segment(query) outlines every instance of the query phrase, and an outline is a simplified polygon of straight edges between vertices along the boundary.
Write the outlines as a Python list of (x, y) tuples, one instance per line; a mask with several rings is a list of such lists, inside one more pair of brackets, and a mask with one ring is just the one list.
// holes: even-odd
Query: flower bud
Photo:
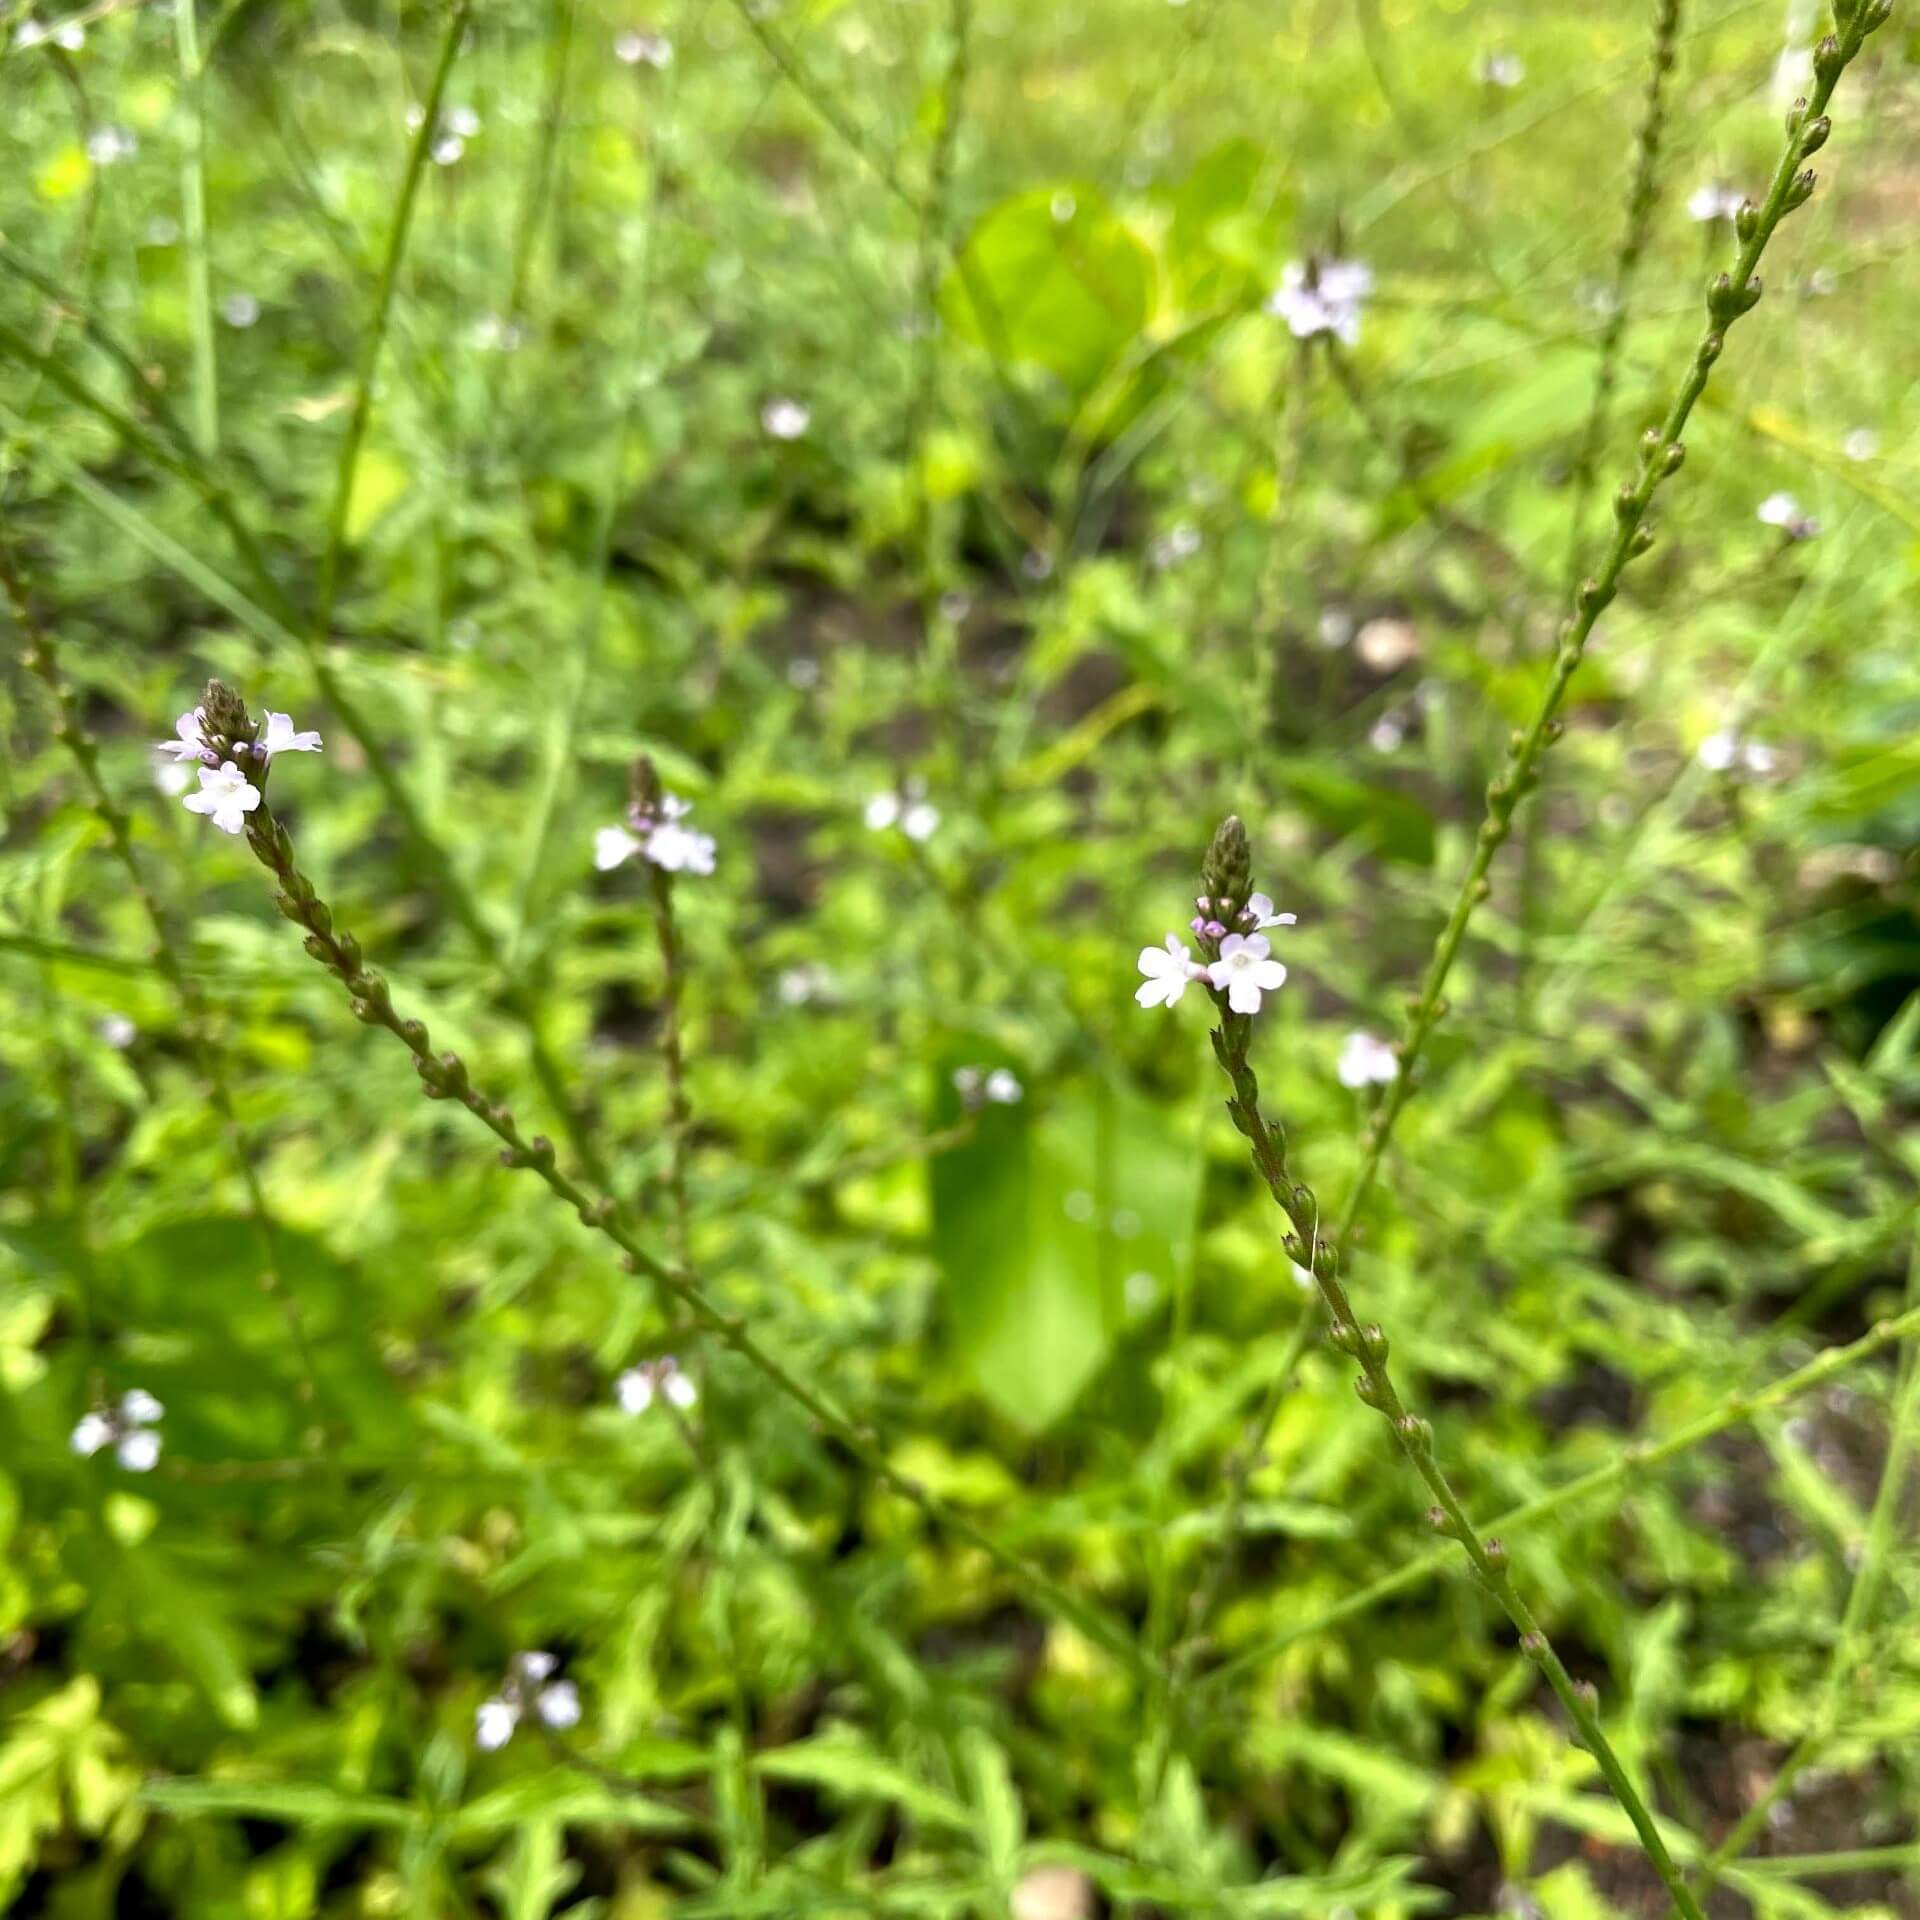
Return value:
[(1237, 815), (1228, 815), (1214, 834), (1203, 864), (1203, 887), (1210, 896), (1224, 895), (1237, 902), (1245, 899), (1251, 888), (1251, 856), (1245, 826)]

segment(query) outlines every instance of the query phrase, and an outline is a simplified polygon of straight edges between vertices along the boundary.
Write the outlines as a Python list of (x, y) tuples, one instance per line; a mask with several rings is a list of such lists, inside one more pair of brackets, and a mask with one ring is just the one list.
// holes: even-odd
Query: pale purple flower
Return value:
[(1271, 958), (1271, 944), (1262, 933), (1248, 936), (1229, 934), (1220, 942), (1220, 956), (1206, 971), (1214, 988), (1227, 993), (1229, 1007), (1235, 1012), (1249, 1016), (1259, 1012), (1264, 994), (1279, 990), (1288, 975), (1284, 964)]
[(69, 1437), (72, 1450), (83, 1457), (91, 1457), (111, 1444), (120, 1467), (131, 1472), (150, 1472), (157, 1463), (163, 1442), (156, 1428), (165, 1411), (161, 1402), (145, 1389), (133, 1388), (123, 1395), (117, 1406), (91, 1410), (82, 1416)]
[(1849, 431), (1843, 439), (1842, 450), (1848, 459), (1858, 462), (1870, 461), (1879, 453), (1880, 439), (1878, 434), (1872, 427), (1859, 427)]
[(262, 796), (233, 761), (225, 761), (216, 769), (202, 766), (198, 774), (200, 791), (184, 796), (183, 805), (190, 811), (210, 817), (215, 826), (228, 834), (239, 834), (245, 827), (247, 814), (259, 807)]
[(906, 793), (884, 792), (871, 795), (863, 810), (863, 820), (870, 830), (883, 831), (896, 826), (910, 839), (918, 843), (926, 842), (938, 828), (942, 816), (938, 808), (922, 796), (918, 783), (909, 781)]
[(1250, 895), (1239, 917), (1244, 922), (1250, 923), (1253, 931), (1263, 931), (1274, 926), (1291, 926), (1297, 924), (1297, 915), (1293, 913), (1276, 913), (1271, 898), (1264, 893), (1256, 892)]
[(1304, 339), (1329, 333), (1350, 347), (1357, 342), (1362, 307), (1373, 287), (1373, 271), (1363, 263), (1315, 256), (1305, 261), (1289, 262), (1283, 269), (1281, 282), (1266, 302), (1266, 312), (1284, 321), (1294, 337)]
[(598, 829), (594, 836), (594, 866), (601, 871), (609, 871), (622, 864), (640, 850), (643, 843), (639, 837), (621, 824)]
[(171, 755), (179, 762), (191, 761), (205, 762), (209, 752), (203, 733), (204, 709), (196, 708), (179, 716), (176, 725), (177, 739), (157, 743), (157, 752)]
[(265, 714), (265, 731), (259, 742), (259, 750), (269, 758), (283, 752), (321, 752), (323, 739), (317, 730), (295, 730), (290, 715), (269, 710)]
[(97, 127), (88, 137), (86, 144), (87, 155), (95, 166), (104, 168), (132, 157), (138, 151), (138, 142), (134, 135), (126, 129), (115, 125)]
[(222, 319), (231, 327), (242, 330), (253, 327), (261, 316), (260, 302), (253, 294), (243, 291), (234, 291), (224, 296), (221, 302)]
[(118, 1050), (123, 1050), (131, 1046), (137, 1035), (137, 1026), (125, 1013), (114, 1012), (103, 1016), (96, 1024), (95, 1031), (106, 1044)]
[(1482, 84), (1503, 89), (1511, 89), (1519, 86), (1524, 79), (1526, 68), (1520, 57), (1508, 51), (1496, 51), (1484, 54), (1476, 64), (1475, 76)]
[(1195, 963), (1190, 951), (1177, 934), (1168, 933), (1162, 947), (1143, 947), (1137, 959), (1138, 970), (1146, 978), (1135, 994), (1136, 1001), (1143, 1008), (1176, 1005), (1191, 981), (1207, 977), (1206, 970)]
[(1389, 1085), (1398, 1075), (1398, 1058), (1393, 1048), (1368, 1031), (1356, 1030), (1347, 1034), (1336, 1067), (1337, 1076), (1343, 1086), (1356, 1090), (1371, 1085)]
[(692, 804), (669, 793), (660, 798), (657, 816), (630, 808), (628, 823), (599, 829), (594, 836), (594, 865), (601, 871), (611, 870), (637, 854), (666, 872), (711, 875), (715, 869), (715, 838), (686, 824)]

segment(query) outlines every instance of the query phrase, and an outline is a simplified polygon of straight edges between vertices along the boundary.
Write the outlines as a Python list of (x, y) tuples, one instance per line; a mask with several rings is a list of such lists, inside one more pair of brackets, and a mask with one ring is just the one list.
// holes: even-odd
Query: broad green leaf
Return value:
[(847, 1728), (760, 1754), (753, 1759), (753, 1771), (764, 1776), (811, 1785), (846, 1799), (877, 1799), (890, 1802), (925, 1825), (968, 1834), (975, 1830), (975, 1814), (964, 1804), (924, 1782), (870, 1745), (863, 1734)]

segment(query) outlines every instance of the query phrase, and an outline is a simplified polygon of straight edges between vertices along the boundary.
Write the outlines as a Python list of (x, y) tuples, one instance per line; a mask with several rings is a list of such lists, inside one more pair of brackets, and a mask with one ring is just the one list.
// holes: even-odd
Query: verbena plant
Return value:
[[(819, 79), (784, 22), (743, 7), (741, 29), (911, 223), (904, 455), (864, 510), (892, 562), (911, 664), (900, 677), (880, 635), (798, 631), (775, 671), (729, 657), (767, 614), (719, 594), (682, 536), (625, 527), (640, 461), (678, 433), (653, 407), (675, 357), (707, 349), (700, 302), (651, 308), (676, 160), (675, 41), (623, 28), (617, 62), (658, 79), (651, 138), (594, 150), (646, 214), (601, 261), (621, 383), (593, 406), (589, 477), (530, 513), (500, 504), (517, 354), (569, 204), (561, 169), (579, 20), (555, 9), (497, 305), (475, 322), (500, 372), (436, 362), (408, 332), (408, 242), (435, 173), (461, 161), (487, 118), (454, 90), (483, 22), (462, 5), (439, 25), (384, 239), (374, 253), (341, 224), (270, 76), (246, 75), (359, 294), (345, 387), (289, 403), (304, 425), (339, 417), (311, 568), (281, 534), (267, 443), (239, 440), (217, 362), (206, 113), (211, 67), (191, 0), (176, 15), (187, 406), (75, 271), (12, 246), (26, 319), (0, 323), (20, 375), (0, 578), (69, 781), (17, 774), (27, 845), (10, 926), (40, 1070), (25, 1085), (5, 1226), (16, 1268), (4, 1349), (21, 1570), (5, 1592), (22, 1704), (0, 1749), (0, 1876), (32, 1909), (107, 1911), (124, 1881), (185, 1910), (1410, 1913), (1444, 1903), (1433, 1865), (1477, 1833), (1511, 1907), (1697, 1916), (1720, 1890), (1782, 1914), (1825, 1910), (1799, 1878), (1913, 1866), (1913, 1835), (1757, 1870), (1748, 1853), (1822, 1769), (1898, 1797), (1919, 1689), (1901, 1666), (1902, 1503), (1916, 1385), (1911, 1148), (1899, 1130), (1918, 1015), (1822, 1062), (1861, 1186), (1851, 1213), (1824, 1163), (1776, 1184), (1699, 1156), (1658, 1085), (1611, 1064), (1667, 1137), (1595, 1156), (1668, 1155), (1803, 1228), (1821, 1263), (1861, 1297), (1907, 1259), (1898, 1310), (1784, 1358), (1601, 1281), (1526, 1198), (1496, 1202), (1537, 1113), (1502, 1103), (1518, 1061), (1479, 1074), (1448, 1025), (1503, 849), (1884, 0), (1837, 6), (1758, 197), (1707, 222), (1734, 255), (1545, 648), (1528, 621), (1540, 595), (1519, 544), (1469, 514), (1355, 356), (1375, 276), (1337, 244), (1285, 270), (1262, 313), (1232, 243), (1179, 256), (1202, 315), (1185, 349), (1236, 314), (1282, 342), (1259, 432), (1247, 643), (1181, 646), (1207, 734), (1150, 844), (1089, 868), (1072, 832), (1070, 783), (1159, 794), (1155, 743), (1126, 777), (1107, 747), (1167, 704), (1153, 641), (1089, 554), (1126, 469), (1202, 381), (1148, 327), (1137, 244), (1109, 207), (1067, 185), (1014, 196), (960, 234), (952, 206), (981, 24), (957, 0), (931, 53), (922, 181)], [(1337, 399), (1386, 469), (1386, 514), (1429, 526), (1514, 623), (1516, 721), (1396, 1043), (1348, 1034), (1338, 1072), (1363, 1119), (1346, 1164), (1279, 1014), (1343, 921), (1304, 925), (1254, 881), (1288, 871), (1284, 839), (1223, 812), (1219, 762), (1393, 868), (1432, 822), (1408, 802), (1296, 767), (1288, 665), (1322, 606), (1302, 497)], [(1700, 1535), (1669, 1516), (1646, 1523), (1666, 1592), (1630, 1627), (1621, 1595), (1539, 1525), (1751, 1427), (1830, 1530), (1843, 1597), (1772, 1685), (1804, 1710), (1745, 1693), (1740, 1664), (1686, 1689)], [(1538, 1262), (1655, 1351), (1664, 1424), (1538, 1472), (1511, 1406), (1429, 1416), (1447, 1383), (1473, 1400), (1545, 1337), (1492, 1283)], [(86, 611), (123, 555), (139, 551), (222, 622), (194, 643), (226, 676), (177, 715), (170, 780), (207, 849), (127, 802), (100, 699), (158, 714), (179, 645), (137, 670), (100, 664)], [(1186, 930), (1139, 955), (1141, 1005), (1213, 1006), (1212, 1051), (1276, 1228), (1260, 1233), (1176, 1113), (1166, 1054), (1089, 1008), (1121, 999), (1113, 917), (1075, 913), (1075, 887), (1171, 896), (1198, 860)], [(1685, 15), (1658, 7), (1649, 85), (1599, 330), (1570, 441), (1572, 550), (1584, 552), (1644, 275)], [(1073, 650), (1076, 622), (1114, 631), (1141, 674), (1041, 744), (1038, 701), (976, 661), (982, 551), (1058, 603), (1032, 620), (1031, 655)], [(1801, 1442), (1773, 1416), (1889, 1347), (1900, 1355), (1865, 1511), (1823, 1495)], [(745, 526), (711, 572), (836, 577), (819, 476), (777, 460), (722, 497)], [(396, 444), (380, 445), (397, 360), (407, 408), (456, 420), (458, 480), (393, 533), (391, 599), (337, 630), (372, 531), (409, 487)], [(227, 859), (240, 846), (371, 1036), (465, 1131), (405, 1110), (404, 1077), (303, 996)], [(728, 821), (756, 841), (753, 898), (814, 893), (786, 826), (837, 807), (854, 878), (801, 921), (805, 937), (756, 933)], [(1525, 1032), (1552, 1037), (1586, 928), (1520, 923), (1509, 992)], [(1718, 1738), (1710, 1796), (1673, 1752), (1681, 1702), (1753, 1715), (1790, 1736), (1757, 1772)], [(488, 581), (501, 618), (569, 633), (525, 675), (537, 725), (471, 659)], [(1461, 1084), (1430, 1126), (1486, 1145), (1470, 1174), (1393, 1154), (1443, 1064)], [(994, 386), (1002, 471), (947, 423), (959, 354), (976, 351)], [(1017, 477), (1047, 439), (1016, 369), (1035, 360), (1081, 399), (1040, 486)], [(1742, 713), (1709, 738), (1730, 840), (1751, 826), (1733, 775), (1765, 770)], [(463, 707), (500, 806), (454, 799), (443, 716)], [(651, 572), (658, 633), (621, 630), (605, 603), (614, 559)], [(72, 1008), (104, 970), (139, 982), (140, 1011), (76, 1038)], [(368, 664), (416, 596), (437, 642), (431, 672)], [(625, 814), (589, 821), (574, 769), (631, 759)], [(565, 617), (542, 605), (540, 537), (577, 520)], [(785, 390), (755, 408), (765, 441), (805, 453), (814, 410)], [(778, 757), (797, 703), (835, 676), (805, 777)], [(53, 501), (76, 499), (106, 529), (72, 584)], [(567, 1210), (503, 1208), (472, 1137)], [(769, 1068), (758, 1053), (781, 1010), (817, 1009), (818, 1037)], [(850, 798), (847, 758), (894, 729), (916, 747)], [(1386, 1429), (1354, 1426), (1310, 1347), (1316, 1329)], [(1269, 164), (1227, 151), (1239, 219), (1272, 205)], [(1249, 1304), (1192, 1285), (1196, 1217)], [(1416, 134), (1388, 42), (1361, 35), (1389, 110)], [(31, 21), (15, 47), (71, 66), (73, 29)], [(265, 707), (300, 675), (327, 709), (320, 729)], [(72, 889), (77, 858), (104, 841), (118, 894)], [(98, 171), (121, 156), (65, 70)], [(1543, 1833), (1586, 1834), (1594, 1870), (1541, 1856)], [(606, 709), (668, 665), (645, 726)], [(1202, 539), (1178, 520), (1150, 545), (1163, 574)], [(186, 490), (136, 505), (120, 459)], [(1419, 1497), (1375, 1490), (1374, 1463), (1398, 1453)], [(1551, 847), (1528, 849), (1522, 896), (1538, 907)], [(1788, 550), (1811, 535), (1797, 503), (1770, 515)], [(932, 1310), (914, 1248), (931, 1235), (942, 1307)], [(245, 43), (249, 10), (218, 16), (213, 48)], [(1205, 227), (1203, 180), (1166, 212)]]

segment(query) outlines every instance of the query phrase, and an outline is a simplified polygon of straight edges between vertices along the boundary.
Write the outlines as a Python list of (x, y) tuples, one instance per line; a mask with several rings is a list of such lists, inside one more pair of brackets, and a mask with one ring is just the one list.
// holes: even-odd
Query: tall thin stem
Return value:
[[(1511, 1582), (1504, 1548), (1497, 1538), (1483, 1539), (1435, 1457), (1431, 1424), (1409, 1411), (1388, 1370), (1389, 1340), (1379, 1325), (1362, 1326), (1341, 1276), (1339, 1251), (1321, 1238), (1319, 1201), (1289, 1170), (1284, 1132), (1261, 1110), (1257, 1079), (1249, 1061), (1254, 1019), (1232, 1008), (1227, 991), (1209, 986), (1221, 1019), (1212, 1036), (1214, 1052), (1232, 1088), (1228, 1114), (1249, 1143), (1254, 1165), (1292, 1228), (1285, 1251), (1309, 1273), (1328, 1315), (1332, 1344), (1359, 1362), (1358, 1397), (1386, 1420), (1395, 1442), (1432, 1496), (1431, 1520), (1436, 1530), (1459, 1543), (1481, 1582), (1518, 1631), (1521, 1648), (1538, 1666), (1632, 1824), (1651, 1863), (1686, 1920), (1704, 1919), (1645, 1801), (1604, 1735), (1592, 1687), (1576, 1685), (1531, 1609)], [(1216, 835), (1206, 863), (1203, 895), (1211, 912), (1228, 924), (1250, 898), (1247, 841), (1240, 820), (1231, 817)], [(1217, 958), (1219, 945), (1203, 938), (1203, 948)]]
[(150, 926), (154, 938), (153, 963), (181, 1003), (187, 1037), (220, 1123), (242, 1184), (259, 1247), (259, 1286), (281, 1311), (301, 1375), (295, 1389), (304, 1407), (318, 1411), (320, 1375), (299, 1305), (287, 1287), (278, 1230), (239, 1117), (224, 1059), (211, 1034), (211, 1013), (203, 986), (185, 963), (171, 919), (148, 884), (132, 842), (130, 819), (99, 773), (98, 744), (86, 730), (78, 701), (60, 670), (52, 634), (35, 614), (25, 579), (6, 541), (0, 538), (0, 587), (27, 642), (22, 663), (39, 679), (57, 714), (53, 730), (78, 769), (95, 813), (105, 827), (111, 847)]
[(625, 1270), (648, 1276), (677, 1302), (699, 1328), (719, 1341), (805, 1412), (867, 1475), (917, 1506), (932, 1524), (975, 1547), (1052, 1610), (1122, 1661), (1138, 1679), (1152, 1683), (1156, 1671), (1125, 1629), (891, 1462), (884, 1440), (842, 1412), (824, 1393), (758, 1341), (743, 1316), (728, 1313), (713, 1301), (698, 1270), (657, 1256), (636, 1237), (616, 1199), (592, 1191), (560, 1169), (552, 1141), (523, 1135), (509, 1109), (475, 1089), (460, 1055), (432, 1050), (426, 1025), (395, 1011), (384, 978), (364, 966), (358, 942), (336, 926), (332, 913), (298, 866), (290, 837), (264, 798), (248, 819), (248, 846), (279, 882), (276, 904), (284, 915), (306, 931), (305, 949), (343, 984), (356, 1019), (390, 1033), (410, 1051), (426, 1097), (456, 1101), (501, 1142), (503, 1165), (532, 1172), (588, 1226), (619, 1248)]

